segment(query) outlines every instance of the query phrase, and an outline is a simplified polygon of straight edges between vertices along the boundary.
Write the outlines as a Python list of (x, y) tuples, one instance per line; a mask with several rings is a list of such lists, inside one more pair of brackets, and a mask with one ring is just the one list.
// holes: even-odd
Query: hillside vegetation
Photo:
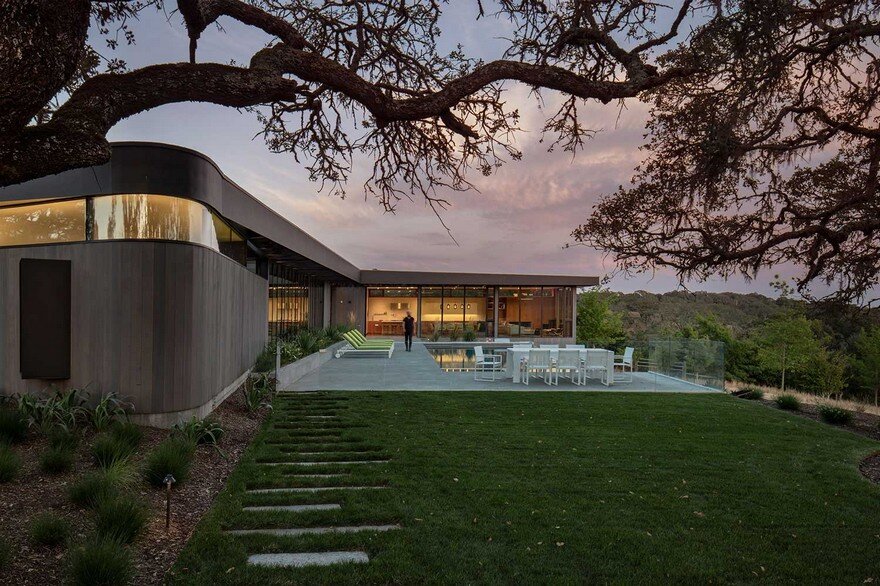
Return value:
[(578, 305), (578, 340), (591, 343), (601, 342), (609, 347), (620, 348), (629, 340), (644, 340), (662, 338), (684, 338), (722, 341), (726, 347), (726, 374), (729, 379), (747, 383), (789, 387), (822, 395), (877, 400), (880, 393), (880, 313), (851, 307), (817, 305), (784, 297), (776, 299), (757, 294), (690, 292), (673, 292), (658, 294), (641, 291), (629, 294), (620, 294), (602, 290), (592, 290), (580, 294)]

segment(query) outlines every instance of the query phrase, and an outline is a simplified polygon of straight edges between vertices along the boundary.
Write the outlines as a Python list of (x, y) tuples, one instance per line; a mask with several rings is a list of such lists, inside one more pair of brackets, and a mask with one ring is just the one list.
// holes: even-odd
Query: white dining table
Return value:
[[(523, 358), (527, 358), (530, 350), (536, 348), (524, 347), (514, 347), (503, 349), (496, 349), (495, 352), (506, 352), (505, 378), (511, 378), (514, 383), (520, 383), (520, 370), (518, 366)], [(607, 378), (609, 386), (613, 384), (614, 376), (614, 352), (609, 350), (594, 348), (588, 349), (579, 349), (580, 358), (585, 358), (588, 352), (604, 353), (606, 357)], [(550, 349), (551, 357), (558, 357), (558, 349)]]

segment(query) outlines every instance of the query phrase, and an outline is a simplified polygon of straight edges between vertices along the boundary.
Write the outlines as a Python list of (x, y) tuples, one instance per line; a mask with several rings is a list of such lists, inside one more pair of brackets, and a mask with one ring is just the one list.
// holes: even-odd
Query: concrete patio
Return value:
[(442, 370), (423, 343), (415, 341), (411, 352), (404, 352), (403, 342), (397, 342), (392, 358), (370, 358), (364, 357), (334, 358), (288, 386), (287, 391), (395, 391), (399, 390), (440, 391), (460, 390), (533, 391), (565, 390), (570, 391), (658, 392), (693, 393), (719, 392), (711, 389), (662, 375), (643, 372), (634, 372), (632, 382), (617, 382), (607, 387), (597, 380), (592, 380), (582, 386), (572, 384), (568, 379), (560, 378), (558, 386), (548, 386), (539, 378), (533, 378), (528, 386), (503, 379), (492, 381), (475, 381), (473, 372), (447, 372)]

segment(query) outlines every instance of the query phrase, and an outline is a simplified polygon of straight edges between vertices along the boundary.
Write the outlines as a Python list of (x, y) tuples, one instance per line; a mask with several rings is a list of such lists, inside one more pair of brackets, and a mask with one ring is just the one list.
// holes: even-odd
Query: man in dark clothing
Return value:
[(414, 331), (414, 319), (411, 314), (411, 312), (407, 311), (407, 316), (403, 319), (405, 342), (405, 347), (406, 351), (411, 351), (413, 333)]

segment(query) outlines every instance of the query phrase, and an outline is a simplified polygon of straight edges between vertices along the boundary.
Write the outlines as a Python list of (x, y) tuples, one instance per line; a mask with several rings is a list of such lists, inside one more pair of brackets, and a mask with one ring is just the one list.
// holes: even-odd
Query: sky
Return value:
[[(113, 128), (108, 137), (114, 141), (138, 140), (171, 143), (200, 151), (215, 161), (227, 176), (277, 212), (362, 269), (379, 269), (609, 276), (615, 273), (613, 261), (600, 251), (572, 243), (570, 232), (587, 218), (599, 197), (628, 182), (640, 158), (648, 105), (631, 100), (622, 111), (619, 104), (589, 104), (583, 120), (599, 133), (575, 157), (563, 152), (547, 153), (546, 144), (539, 143), (542, 114), (523, 86), (512, 86), (507, 100), (520, 106), (522, 129), (518, 145), (525, 155), (520, 162), (511, 161), (490, 178), (475, 172), (469, 176), (479, 190), (447, 195), (453, 206), (442, 214), (458, 243), (454, 242), (425, 203), (402, 201), (395, 214), (386, 213), (376, 200), (364, 199), (363, 182), (371, 161), (357, 160), (344, 199), (320, 191), (290, 154), (271, 153), (257, 134), (262, 129), (253, 114), (213, 105), (192, 103), (168, 105), (126, 119)], [(137, 45), (116, 52), (133, 68), (164, 62), (185, 61), (188, 57), (188, 39), (179, 14), (171, 12), (172, 2), (164, 12), (146, 11), (133, 26)], [(473, 3), (456, 1), (448, 8), (441, 23), (441, 43), (447, 50), (460, 42), (467, 54), (486, 59), (499, 57), (504, 47), (505, 23), (492, 18), (474, 21)], [(199, 41), (198, 61), (244, 63), (270, 39), (264, 33), (221, 18), (222, 31), (210, 26)], [(665, 292), (679, 288), (678, 278), (670, 272), (632, 276), (612, 275), (608, 284), (612, 290)], [(774, 293), (769, 283), (777, 271), (769, 270), (750, 283), (741, 278), (686, 283), (688, 290)]]

